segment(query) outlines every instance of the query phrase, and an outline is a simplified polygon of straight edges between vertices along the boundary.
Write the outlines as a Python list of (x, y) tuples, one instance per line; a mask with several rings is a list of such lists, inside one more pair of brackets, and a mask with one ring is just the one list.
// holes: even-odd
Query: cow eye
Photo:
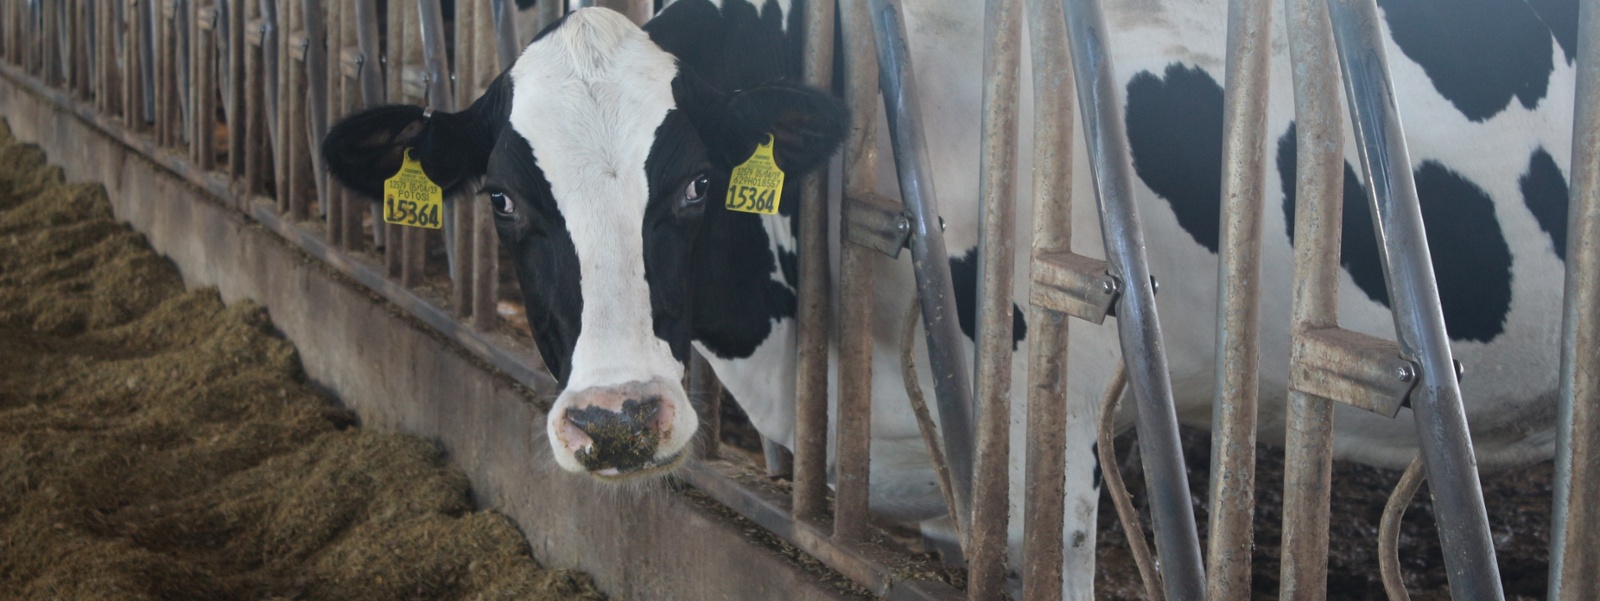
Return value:
[(502, 217), (508, 217), (515, 214), (515, 210), (514, 206), (506, 194), (496, 192), (490, 195), (491, 205), (495, 214)]
[(704, 200), (705, 195), (708, 193), (710, 184), (707, 174), (700, 174), (688, 184), (684, 192), (683, 202), (686, 206), (696, 204)]

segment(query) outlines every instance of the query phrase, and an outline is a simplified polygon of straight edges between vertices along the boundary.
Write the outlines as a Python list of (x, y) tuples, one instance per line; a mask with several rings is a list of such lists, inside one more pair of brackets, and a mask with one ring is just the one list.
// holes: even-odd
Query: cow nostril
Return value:
[(654, 425), (656, 416), (660, 411), (660, 399), (653, 397), (643, 401), (628, 399), (623, 403), (621, 412), (595, 406), (566, 410), (566, 419), (569, 424), (586, 435), (592, 443), (575, 451), (576, 458), (590, 471), (613, 468), (625, 471), (645, 466), (652, 460), (661, 436)]

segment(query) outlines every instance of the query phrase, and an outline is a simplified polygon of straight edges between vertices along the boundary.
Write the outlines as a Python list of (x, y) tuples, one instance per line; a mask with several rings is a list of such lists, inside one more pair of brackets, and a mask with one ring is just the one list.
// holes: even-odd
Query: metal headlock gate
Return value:
[[(821, 87), (833, 81), (835, 22), (841, 26), (844, 96), (856, 118), (872, 124), (881, 105), (890, 128), (904, 202), (872, 195), (876, 128), (858, 125), (845, 145), (840, 297), (864, 298), (874, 285), (874, 253), (912, 249), (943, 428), (924, 436), (945, 473), (943, 488), (965, 542), (970, 599), (1000, 599), (1005, 582), (1012, 258), (1018, 81), (1024, 11), (1033, 44), (1035, 124), (1031, 334), (1023, 598), (1058, 599), (1061, 589), (1067, 317), (1119, 321), (1153, 515), (1165, 599), (1248, 599), (1254, 481), (1261, 234), (1270, 17), (1269, 0), (1230, 0), (1227, 38), (1222, 240), (1208, 562), (1202, 565), (1140, 226), (1106, 24), (1097, 0), (989, 0), (986, 13), (978, 359), (973, 378), (960, 350), (937, 202), (925, 159), (911, 61), (893, 0), (806, 3), (804, 79)], [(550, 24), (564, 12), (559, 3), (542, 1), (534, 14), (517, 14), (509, 0), (461, 0), (448, 30), (438, 1), (0, 0), (0, 73), (69, 110), (368, 286), (536, 391), (555, 386), (523, 344), (496, 333), (497, 243), (486, 203), (450, 202), (442, 260), (428, 257), (429, 233), (386, 225), (324, 174), (317, 143), (333, 121), (361, 107), (401, 101), (447, 111), (480, 94), (520, 51), (517, 18)], [(1424, 471), (1432, 487), (1453, 597), (1460, 599), (1503, 598), (1453, 362), (1372, 0), (1284, 0), (1294, 78), (1297, 166), (1291, 374), (1288, 408), (1281, 593), (1287, 599), (1321, 599), (1326, 585), (1333, 402), (1393, 416), (1405, 399), (1415, 411), (1421, 452), (1396, 493), (1407, 499)], [(769, 447), (770, 470), (792, 473), (790, 493), (719, 457), (715, 419), (701, 461), (683, 474), (688, 482), (878, 595), (908, 599), (954, 598), (961, 593), (947, 584), (906, 578), (900, 551), (875, 539), (868, 515), (872, 306), (847, 302), (831, 317), (825, 174), (803, 183), (796, 430), (792, 464)], [(1561, 370), (1550, 599), (1587, 599), (1600, 589), (1600, 426), (1600, 113), (1600, 8), (1581, 4)], [(1338, 93), (1345, 92), (1395, 313), (1396, 343), (1339, 328), (1336, 316), (1344, 135)], [(1075, 98), (1082, 116), (1108, 261), (1074, 254), (1070, 244), (1071, 133)], [(838, 370), (837, 458), (829, 503), (828, 347), (840, 331)], [(610, 5), (640, 22), (650, 14), (649, 2), (623, 0)], [(695, 361), (692, 390), (714, 390), (706, 364)], [(1385, 514), (1384, 548), (1393, 550), (1393, 515)], [(703, 394), (701, 410), (716, 416), (717, 394)]]

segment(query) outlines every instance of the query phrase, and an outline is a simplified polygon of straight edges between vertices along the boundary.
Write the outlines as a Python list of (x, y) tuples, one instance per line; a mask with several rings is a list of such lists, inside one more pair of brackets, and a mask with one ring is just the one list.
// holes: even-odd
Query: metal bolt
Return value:
[(1416, 377), (1415, 368), (1408, 362), (1404, 362), (1398, 366), (1396, 370), (1399, 381), (1404, 382), (1410, 382)]
[(1108, 274), (1102, 279), (1101, 284), (1102, 291), (1107, 294), (1116, 294), (1120, 292), (1120, 281), (1114, 276)]
[(903, 215), (896, 219), (895, 227), (897, 232), (902, 235), (908, 233), (911, 227), (909, 218)]

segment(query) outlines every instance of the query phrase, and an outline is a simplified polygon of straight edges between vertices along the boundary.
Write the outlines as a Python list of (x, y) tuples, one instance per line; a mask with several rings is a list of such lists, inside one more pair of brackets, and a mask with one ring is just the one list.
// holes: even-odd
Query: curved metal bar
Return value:
[(897, 7), (888, 0), (869, 0), (877, 41), (880, 81), (904, 204), (912, 223), (911, 249), (929, 352), (929, 365), (935, 377), (935, 394), (941, 420), (943, 439), (952, 479), (956, 515), (962, 532), (967, 532), (971, 516), (973, 448), (973, 426), (972, 387), (962, 349), (953, 288), (923, 132), (911, 61)]
[(1444, 321), (1407, 148), (1389, 77), (1374, 0), (1329, 0), (1329, 12), (1344, 79), (1349, 109), (1358, 144), (1357, 150), (1369, 183), (1367, 197), (1391, 298), (1397, 336), (1403, 356), (1422, 365), (1422, 384), (1412, 396), (1416, 427), (1440, 527), (1440, 536), (1453, 599), (1503, 599), (1503, 594), (1467, 424)]
[(1600, 18), (1600, 10), (1590, 1), (1580, 7), (1576, 111), (1573, 138), (1569, 222), (1559, 406), (1560, 442), (1557, 448), (1555, 492), (1551, 546), (1550, 600), (1573, 601), (1590, 598), (1600, 585), (1600, 516), (1594, 501), (1600, 497), (1600, 466), (1595, 461), (1595, 453), (1600, 453), (1600, 414), (1600, 350), (1600, 105)]
[(1139, 214), (1133, 199), (1133, 176), (1118, 85), (1114, 75), (1106, 37), (1108, 29), (1097, 0), (1065, 0), (1064, 6), (1091, 170), (1111, 272), (1122, 280), (1124, 291), (1117, 309), (1119, 334), (1129, 370), (1136, 407), (1135, 419), (1150, 497), (1152, 520), (1168, 599), (1201, 600), (1206, 596), (1205, 580), (1187, 476), (1179, 437), (1171, 384)]

